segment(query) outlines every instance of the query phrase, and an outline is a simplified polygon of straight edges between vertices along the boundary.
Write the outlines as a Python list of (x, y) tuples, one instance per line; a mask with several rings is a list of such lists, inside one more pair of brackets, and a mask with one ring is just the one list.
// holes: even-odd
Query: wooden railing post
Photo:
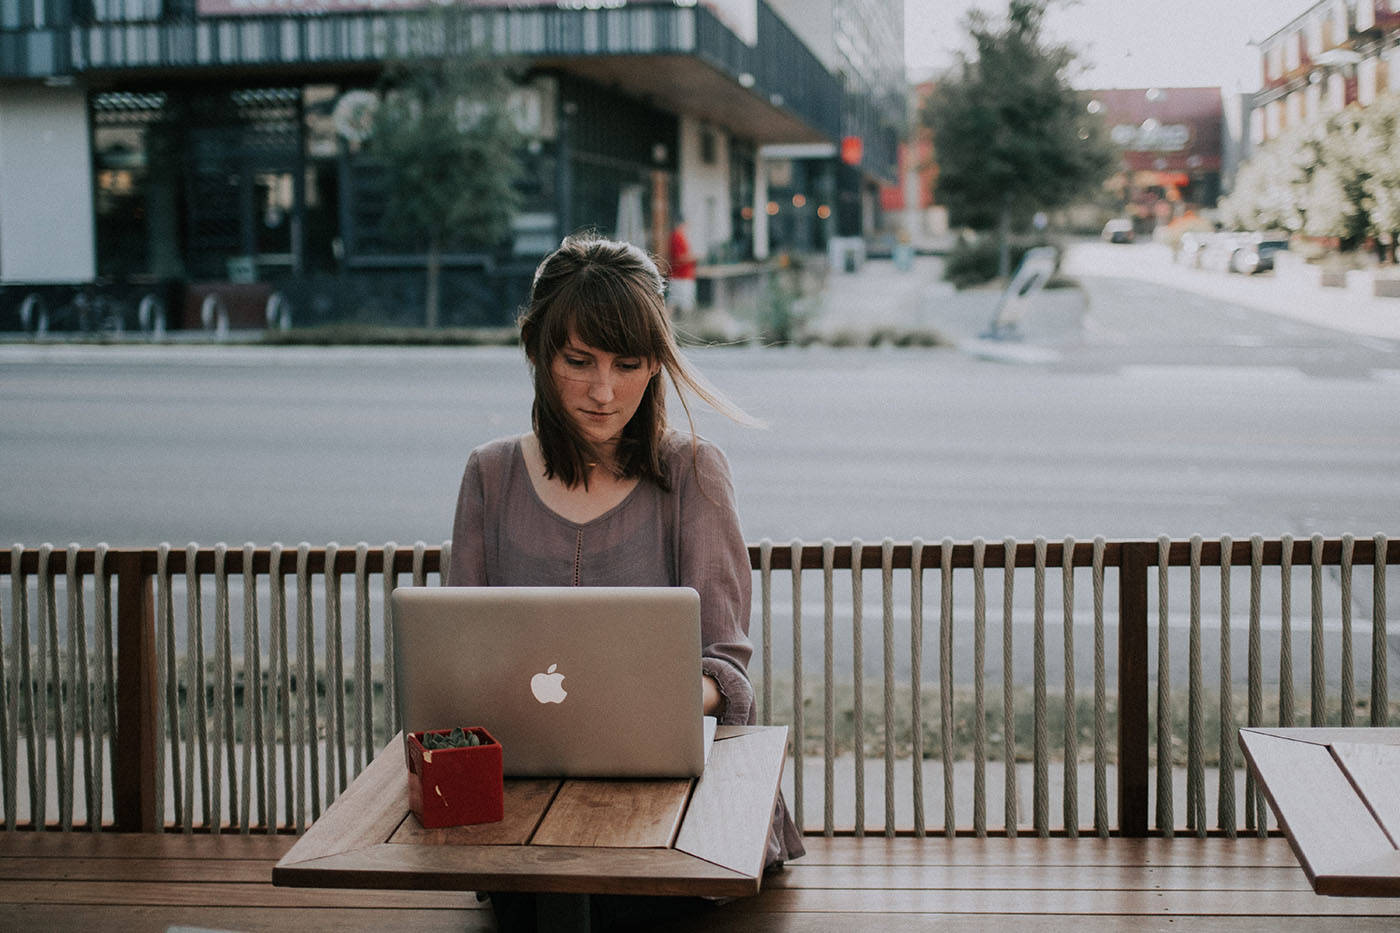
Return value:
[(1122, 836), (1143, 837), (1148, 834), (1149, 792), (1149, 760), (1148, 619), (1147, 569), (1155, 554), (1155, 545), (1145, 542), (1123, 542), (1119, 570), (1118, 693), (1118, 827)]
[(153, 573), (144, 566), (143, 558), (155, 556), (149, 551), (112, 549), (108, 559), (117, 579), (117, 726), (115, 738), (115, 772), (113, 776), (114, 827), (121, 832), (160, 832), (164, 816), (157, 812), (155, 787), (157, 760), (156, 706), (157, 700)]

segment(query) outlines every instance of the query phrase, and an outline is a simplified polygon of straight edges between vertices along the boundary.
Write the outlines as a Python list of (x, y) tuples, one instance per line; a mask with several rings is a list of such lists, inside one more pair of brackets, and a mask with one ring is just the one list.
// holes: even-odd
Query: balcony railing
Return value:
[(789, 110), (833, 141), (840, 136), (840, 84), (777, 15), (760, 2), (757, 46), (749, 46), (703, 6), (634, 2), (618, 9), (476, 8), (459, 10), (447, 29), (413, 11), (199, 17), (177, 14), (140, 22), (113, 17), (110, 21), (27, 23), (13, 31), (0, 28), (0, 76), (40, 78), (89, 73), (148, 72), (163, 68), (216, 70), (231, 68), (358, 64), (375, 69), (385, 61), (456, 51), (501, 55), (521, 60), (597, 56), (692, 55), (716, 67), (760, 99)]
[[(755, 585), (753, 674), (761, 719), (794, 726), (789, 792), (794, 814), (808, 832), (1079, 835), (1265, 832), (1265, 803), (1245, 779), (1234, 736), (1240, 725), (1384, 725), (1400, 719), (1388, 696), (1386, 576), (1400, 561), (1400, 543), (1383, 536), (1263, 540), (908, 542), (753, 545)], [(396, 586), (435, 584), (449, 548), (419, 545), (294, 547), (14, 548), (0, 554), (0, 789), (8, 828), (297, 832), (314, 820), (396, 729), (389, 594)], [(1294, 650), (1294, 589), (1308, 589), (1307, 649)], [(988, 785), (1003, 787), (1000, 807), (989, 801)]]

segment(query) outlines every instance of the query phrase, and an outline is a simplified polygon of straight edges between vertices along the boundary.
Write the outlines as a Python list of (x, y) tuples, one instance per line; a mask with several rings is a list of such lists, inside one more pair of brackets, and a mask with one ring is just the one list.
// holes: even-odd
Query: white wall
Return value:
[(0, 282), (85, 282), (95, 278), (95, 259), (91, 161), (86, 93), (82, 88), (0, 87)]
[(707, 131), (706, 125), (692, 116), (684, 115), (680, 119), (680, 208), (685, 219), (692, 251), (703, 260), (711, 248), (727, 243), (732, 238), (732, 219), (730, 213), (729, 138), (726, 131), (710, 125), (707, 130), (713, 140), (713, 161), (707, 164), (702, 157), (702, 137)]

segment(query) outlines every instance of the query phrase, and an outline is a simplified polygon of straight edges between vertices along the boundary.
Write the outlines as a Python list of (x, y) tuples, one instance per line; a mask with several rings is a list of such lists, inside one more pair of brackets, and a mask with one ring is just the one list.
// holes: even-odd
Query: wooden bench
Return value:
[[(1076, 933), (1137, 929), (1180, 929), (1389, 931), (1400, 925), (1400, 898), (1333, 898), (1314, 895), (1285, 838), (1066, 839), (872, 838), (808, 838), (808, 854), (765, 880), (762, 893), (668, 927), (671, 931), (747, 931), (988, 930), (1014, 923), (1021, 933), (1075, 928)], [(0, 833), (0, 930), (162, 931), (179, 926), (215, 930), (494, 930), (493, 915), (470, 894), (408, 891), (359, 891), (272, 887), (272, 867), (295, 842), (291, 836)]]

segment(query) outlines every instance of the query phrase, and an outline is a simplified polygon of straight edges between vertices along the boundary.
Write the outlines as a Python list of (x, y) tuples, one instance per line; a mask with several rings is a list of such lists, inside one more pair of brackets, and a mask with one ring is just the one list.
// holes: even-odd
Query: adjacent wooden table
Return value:
[(1318, 728), (1272, 729), (1249, 728), (1240, 730), (1241, 742), (1250, 764), (1315, 891), (1321, 895), (1400, 896), (1400, 728)]
[(506, 780), (504, 820), (496, 823), (427, 831), (409, 811), (406, 768), (401, 735), (392, 740), (273, 868), (273, 884), (288, 886), (539, 892), (571, 895), (561, 914), (586, 918), (588, 894), (634, 894), (726, 897), (759, 893), (766, 842), (785, 757), (787, 727), (720, 726), (703, 776), (693, 780)]

